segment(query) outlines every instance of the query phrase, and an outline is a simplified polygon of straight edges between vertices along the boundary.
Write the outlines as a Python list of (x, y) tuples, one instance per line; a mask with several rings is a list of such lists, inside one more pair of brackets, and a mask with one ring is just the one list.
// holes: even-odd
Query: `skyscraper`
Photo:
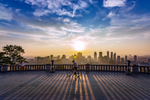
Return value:
[(114, 61), (116, 61), (116, 53), (114, 53)]
[(137, 64), (137, 55), (134, 55), (134, 60)]
[(125, 55), (125, 63), (127, 63), (127, 55)]
[(107, 59), (109, 59), (109, 51), (107, 51)]
[(113, 60), (113, 52), (111, 52), (111, 60)]
[(97, 54), (98, 53), (94, 52), (94, 59), (97, 60)]
[(120, 63), (120, 56), (117, 56), (117, 62)]
[(102, 52), (99, 52), (99, 58), (102, 58)]

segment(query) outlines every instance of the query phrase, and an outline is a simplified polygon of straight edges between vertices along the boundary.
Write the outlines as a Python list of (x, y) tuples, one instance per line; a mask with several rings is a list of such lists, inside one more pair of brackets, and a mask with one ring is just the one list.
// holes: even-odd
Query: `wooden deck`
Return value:
[(150, 75), (148, 74), (141, 74), (125, 75), (125, 73), (121, 72), (94, 72), (96, 71), (87, 72), (83, 71), (81, 76), (80, 78), (76, 78), (73, 76), (68, 77), (66, 74), (66, 71), (57, 71), (54, 73), (49, 73), (49, 71), (26, 71), (22, 72), (12, 72), (0, 73), (0, 100), (150, 100)]

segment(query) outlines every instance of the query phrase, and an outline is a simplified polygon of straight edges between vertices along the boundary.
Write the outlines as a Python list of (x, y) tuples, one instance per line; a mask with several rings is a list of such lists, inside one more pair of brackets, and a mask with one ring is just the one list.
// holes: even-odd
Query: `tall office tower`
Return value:
[(97, 60), (97, 54), (98, 53), (94, 52), (94, 59)]
[(137, 55), (134, 55), (134, 61), (137, 62)]
[(116, 53), (114, 53), (114, 61), (116, 61)]
[(113, 52), (111, 52), (111, 60), (113, 60)]
[(124, 64), (124, 58), (121, 58), (121, 64)]
[(117, 56), (117, 61), (119, 64), (120, 60), (120, 56)]
[(101, 60), (102, 56), (102, 52), (99, 52), (99, 57)]
[(125, 63), (127, 63), (127, 55), (125, 55)]
[(107, 51), (107, 59), (109, 59), (109, 51)]

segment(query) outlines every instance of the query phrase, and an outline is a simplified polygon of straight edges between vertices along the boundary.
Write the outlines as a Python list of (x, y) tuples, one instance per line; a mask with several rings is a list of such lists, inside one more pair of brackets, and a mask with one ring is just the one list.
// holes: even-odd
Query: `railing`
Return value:
[[(79, 65), (79, 70), (86, 71), (103, 71), (118, 72), (123, 72), (127, 71), (128, 67), (127, 65), (97, 65), (91, 64), (93, 65), (86, 64), (82, 64), (84, 65)], [(44, 64), (40, 65), (25, 65), (24, 70), (27, 71), (33, 71), (37, 70), (35, 71), (42, 70), (50, 70), (52, 69), (52, 65), (50, 64)], [(150, 67), (148, 66), (141, 66), (133, 65), (135, 66), (131, 66), (131, 72), (142, 73), (150, 73)], [(0, 72), (9, 71), (21, 71), (21, 66), (19, 65), (2, 65), (4, 66), (0, 66)], [(71, 64), (54, 64), (53, 69), (57, 71), (70, 70), (71, 68)]]
[[(73, 64), (55, 64), (53, 68), (55, 68), (53, 69), (58, 71), (61, 70), (59, 71), (64, 70), (70, 70), (72, 65)], [(77, 65), (79, 66), (79, 70), (83, 70), (82, 71), (86, 70), (86, 65)], [(50, 69), (52, 69), (52, 66), (50, 65), (51, 66)]]
[(93, 71), (112, 71), (123, 72), (127, 70), (127, 65), (90, 65), (90, 70)]
[(150, 73), (150, 66), (137, 66), (138, 68), (138, 72), (143, 73)]

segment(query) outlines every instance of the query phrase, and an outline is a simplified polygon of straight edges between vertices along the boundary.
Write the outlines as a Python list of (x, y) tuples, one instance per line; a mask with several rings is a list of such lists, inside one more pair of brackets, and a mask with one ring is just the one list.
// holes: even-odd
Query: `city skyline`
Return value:
[(82, 52), (79, 52), (75, 54), (71, 55), (68, 58), (65, 54), (63, 55), (48, 55), (44, 57), (42, 57), (38, 56), (33, 59), (27, 59), (28, 63), (31, 64), (48, 64), (46, 63), (50, 64), (52, 59), (55, 63), (56, 64), (72, 64), (72, 62), (73, 60), (77, 62), (79, 64), (88, 64), (86, 63), (91, 64), (109, 64), (113, 65), (114, 63), (114, 65), (119, 64), (125, 65), (129, 62), (127, 61), (131, 61), (131, 64), (145, 65), (149, 65), (150, 64), (149, 59), (150, 61), (150, 55), (145, 56), (141, 56), (133, 55), (134, 56), (128, 55), (130, 56), (126, 55), (125, 56), (115, 55), (117, 54), (110, 51), (111, 55), (109, 55), (109, 51), (107, 51), (107, 55), (103, 55), (103, 52), (93, 52), (93, 58), (91, 55), (87, 56), (87, 57), (82, 54)]
[(8, 45), (17, 45), (22, 46), (26, 53), (22, 56), (46, 56), (51, 54), (56, 55), (70, 55), (75, 54), (78, 52), (82, 52), (84, 56), (93, 55), (94, 57), (93, 52), (97, 52), (97, 57), (99, 54), (99, 52), (103, 52), (103, 55), (107, 55), (107, 51), (109, 51), (109, 57), (113, 51), (112, 58), (116, 52), (116, 56), (133, 55), (141, 56), (142, 55), (150, 55), (150, 45), (149, 47), (150, 39), (150, 6), (149, 8), (150, 1), (130, 0), (10, 0), (0, 0), (0, 52), (3, 46)]

